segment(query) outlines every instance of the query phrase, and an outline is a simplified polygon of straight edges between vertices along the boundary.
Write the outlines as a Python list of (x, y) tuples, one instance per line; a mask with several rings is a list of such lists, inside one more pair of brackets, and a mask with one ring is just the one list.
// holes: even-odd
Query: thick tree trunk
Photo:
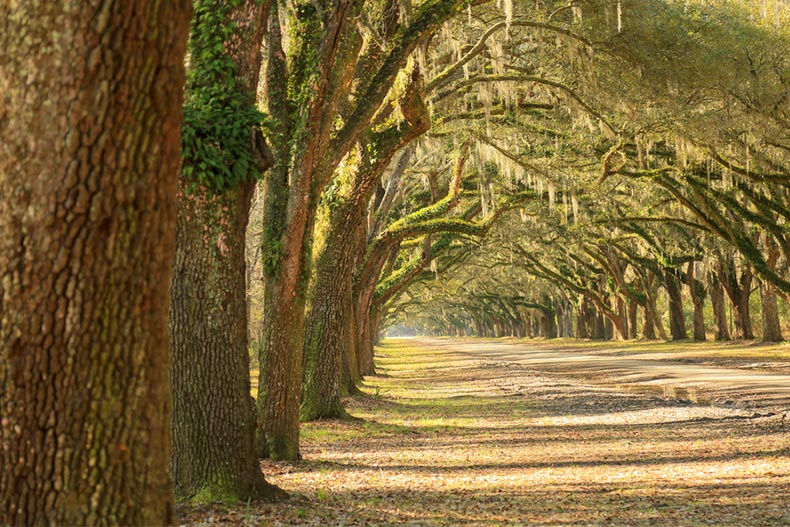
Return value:
[(762, 304), (762, 325), (763, 329), (762, 342), (781, 342), (785, 340), (781, 330), (780, 320), (777, 299), (777, 294), (775, 288), (770, 284), (760, 281), (760, 289)]
[(627, 340), (629, 332), (627, 312), (624, 299), (617, 293), (614, 298), (616, 317), (612, 318), (614, 332), (613, 337), (618, 340)]
[(658, 280), (656, 275), (651, 272), (642, 278), (646, 300), (644, 307), (643, 328), (643, 338), (648, 339), (654, 339), (657, 337), (663, 340), (667, 340), (667, 335), (657, 308), (657, 286)]
[(714, 339), (717, 341), (726, 341), (731, 340), (725, 302), (725, 293), (717, 274), (711, 270), (708, 274), (708, 287), (711, 300), (715, 330), (715, 335)]
[[(429, 8), (414, 13), (415, 17), (392, 34), (392, 42), (382, 48), (376, 39), (367, 39), (357, 22), (365, 5), (361, 2), (332, 2), (319, 6), (306, 2), (286, 28), (299, 34), (299, 38), (283, 37), (277, 1), (272, 3), (273, 11), (267, 36), (266, 99), (271, 121), (270, 131), (275, 162), (267, 180), (263, 252), (266, 263), (264, 339), (262, 357), (262, 388), (259, 393), (260, 441), (262, 453), (274, 458), (291, 459), (298, 457), (299, 414), (305, 297), (315, 215), (321, 194), (340, 163), (370, 129), (394, 85), (397, 76), (419, 44), (459, 10), (460, 0), (434, 3)], [(407, 121), (406, 107), (398, 103)]]
[(596, 309), (591, 309), (590, 312), (592, 332), (591, 333), (591, 338), (597, 340), (607, 340), (606, 323), (607, 318)]
[(557, 338), (557, 333), (556, 312), (547, 310), (542, 312), (541, 317), (541, 323), (542, 333), (545, 338), (550, 339)]
[(576, 314), (576, 338), (586, 339), (590, 338), (590, 334), (586, 311), (586, 305), (581, 306), (577, 307)]
[(250, 182), (220, 196), (210, 197), (202, 193), (182, 194), (179, 200), (176, 259), (172, 284), (170, 330), (172, 365), (171, 378), (174, 398), (173, 417), (173, 454), (170, 464), (177, 496), (183, 499), (191, 498), (197, 501), (239, 501), (266, 496), (270, 490), (262, 475), (254, 445), (255, 409), (250, 393), (249, 360), (247, 337), (245, 234), (251, 195), (255, 183)]
[(184, 54), (191, 8), (189, 2), (46, 1), (0, 2), (0, 216), (0, 525), (166, 525), (174, 522), (172, 487), (166, 466), (170, 451), (170, 401), (167, 338), (168, 291), (174, 247), (175, 195), (179, 163)]
[(734, 305), (734, 307), (735, 339), (753, 340), (755, 337), (751, 317), (751, 312), (749, 303), (750, 295), (750, 286), (746, 289), (744, 289), (739, 297), (738, 303)]
[[(269, 279), (265, 283), (265, 299), (264, 342), (260, 359), (259, 395), (257, 401), (259, 424), (257, 438), (259, 455), (277, 460), (282, 459), (293, 460), (299, 458), (299, 407), (302, 378), (302, 353), (306, 279)], [(291, 251), (301, 250), (292, 245)]]
[(305, 352), (306, 367), (301, 406), (301, 420), (308, 420), (348, 416), (341, 403), (344, 369), (348, 368), (353, 335), (348, 332), (353, 330), (352, 275), (358, 249), (356, 232), (364, 217), (351, 218), (347, 215), (330, 215), (330, 225), (325, 244), (316, 263), (316, 273), (310, 308), (305, 323)]
[[(371, 307), (368, 314), (359, 328), (358, 358), (360, 367), (360, 372), (363, 376), (376, 375), (374, 359), (374, 354), (379, 322), (381, 316), (380, 307), (374, 303)], [(477, 334), (482, 335), (488, 331), (484, 322), (481, 322), (481, 327)]]
[(573, 305), (570, 300), (566, 298), (564, 303), (565, 307), (565, 319), (564, 326), (565, 324), (564, 336), (571, 338), (575, 336), (574, 329), (574, 312)]
[(685, 316), (681, 291), (679, 280), (673, 272), (666, 270), (664, 283), (669, 299), (668, 305), (669, 309), (670, 329), (672, 340), (683, 340), (688, 338), (685, 320)]
[(358, 345), (358, 338), (359, 330), (356, 307), (354, 305), (353, 288), (352, 286), (351, 304), (348, 306), (351, 314), (349, 318), (348, 339), (348, 343), (349, 347), (347, 356), (345, 358), (345, 362), (344, 383), (349, 394), (360, 393), (357, 387), (357, 383), (361, 378), (358, 359), (359, 353), (357, 349)]
[(656, 334), (654, 321), (655, 319), (655, 315), (654, 311), (650, 308), (650, 301), (643, 307), (643, 315), (642, 338), (649, 340), (653, 340), (656, 339)]
[(750, 267), (746, 264), (738, 277), (738, 271), (734, 261), (731, 257), (726, 259), (720, 259), (717, 271), (722, 284), (732, 304), (735, 330), (733, 338), (749, 340), (754, 338), (751, 320), (749, 301), (751, 293), (751, 287), (753, 276)]
[(628, 301), (628, 318), (629, 322), (628, 327), (629, 332), (628, 337), (631, 339), (636, 339), (638, 336), (638, 304), (633, 301)]
[(612, 319), (602, 314), (603, 332), (604, 337), (602, 338), (605, 340), (612, 340), (614, 337), (614, 327)]
[[(210, 159), (189, 158), (192, 176), (182, 175), (180, 184), (174, 273), (171, 291), (170, 341), (173, 364), (171, 381), (174, 398), (173, 425), (174, 447), (170, 465), (177, 497), (201, 502), (218, 501), (233, 502), (271, 496), (274, 488), (266, 483), (260, 469), (255, 444), (255, 407), (250, 395), (245, 239), (251, 201), (255, 185), (250, 172), (248, 181), (215, 195), (194, 177)], [(243, 92), (239, 94), (250, 104), (254, 104), (261, 60), (260, 45), (268, 9), (266, 3), (249, 0), (238, 4), (199, 2), (192, 37), (202, 42), (224, 42), (226, 55), (234, 60)], [(201, 72), (212, 67), (205, 58), (195, 57), (190, 64), (197, 72), (187, 86), (187, 95), (196, 96), (203, 90), (218, 90), (218, 86), (202, 84)], [(205, 20), (207, 6), (213, 9), (211, 17), (226, 16), (225, 25), (232, 26), (238, 39), (230, 40), (220, 33), (213, 19)], [(258, 140), (249, 145), (253, 155), (260, 157)], [(215, 81), (232, 84), (231, 79), (219, 79)]]
[(698, 341), (704, 341), (707, 339), (705, 327), (704, 309), (705, 289), (703, 283), (696, 278), (696, 266), (695, 262), (689, 262), (686, 280), (688, 286), (693, 307), (693, 340)]
[[(373, 297), (374, 295), (375, 283), (373, 284), (366, 284), (354, 291), (354, 306), (356, 310), (356, 314), (355, 318), (356, 322), (356, 340), (355, 349), (357, 356), (357, 362), (360, 376), (359, 381), (363, 376), (370, 375), (375, 375), (375, 366), (373, 360), (373, 341), (371, 337), (371, 330), (374, 307)], [(482, 326), (478, 317), (474, 317), (476, 335), (482, 335)]]
[[(762, 305), (762, 326), (763, 330), (762, 339), (763, 342), (781, 342), (785, 339), (782, 334), (777, 301), (777, 289), (773, 284), (768, 283), (764, 280), (760, 280), (760, 289)], [(766, 262), (770, 269), (775, 272), (780, 255), (779, 247), (772, 238), (766, 236), (765, 242), (767, 255)]]
[[(264, 458), (296, 460), (299, 456), (299, 407), (302, 378), (302, 357), (305, 298), (308, 281), (307, 258), (311, 250), (311, 234), (321, 185), (314, 189), (320, 136), (322, 105), (327, 96), (325, 71), (300, 72), (317, 76), (310, 93), (305, 92), (305, 84), (294, 85), (297, 81), (289, 78), (277, 2), (273, 2), (266, 39), (266, 98), (272, 121), (270, 132), (274, 162), (265, 179), (264, 230), (261, 250), (264, 270), (264, 309), (263, 336), (259, 356), (260, 371), (257, 403), (258, 421), (257, 443), (259, 454)], [(293, 53), (320, 53), (313, 47), (320, 35), (312, 34), (301, 40)], [(290, 98), (298, 90), (306, 103), (297, 111), (309, 114), (301, 117), (301, 123), (292, 122), (296, 111)], [(303, 23), (311, 25), (314, 12), (305, 11)], [(310, 67), (318, 69), (313, 58)], [(322, 31), (319, 27), (312, 25), (313, 31)], [(292, 150), (298, 142), (298, 151)]]
[(355, 380), (350, 375), (359, 368), (356, 358), (350, 358), (356, 347), (352, 342), (356, 339), (351, 332), (356, 327), (353, 300), (353, 274), (359, 260), (364, 254), (367, 241), (365, 230), (366, 210), (376, 184), (396, 151), (403, 145), (428, 129), (430, 119), (422, 97), (422, 79), (416, 66), (411, 73), (407, 93), (412, 95), (401, 97), (400, 108), (407, 120), (385, 134), (383, 130), (365, 135), (365, 147), (360, 149), (356, 170), (350, 184), (342, 185), (329, 214), (329, 226), (317, 260), (310, 310), (305, 326), (305, 354), (307, 368), (302, 396), (301, 417), (305, 420), (330, 417), (342, 417), (347, 415), (340, 402), (343, 371), (349, 371), (348, 385), (353, 385)]

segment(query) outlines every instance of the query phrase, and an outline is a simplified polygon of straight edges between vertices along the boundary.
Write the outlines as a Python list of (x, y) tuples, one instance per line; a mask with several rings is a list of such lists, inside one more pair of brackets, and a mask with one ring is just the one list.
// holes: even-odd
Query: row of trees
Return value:
[[(54, 7), (34, 1), (1, 6), (0, 128), (8, 139), (0, 148), (0, 316), (0, 405), (2, 416), (0, 524), (163, 524), (173, 522), (170, 476), (178, 498), (200, 500), (246, 500), (275, 494), (258, 469), (259, 456), (291, 460), (299, 457), (299, 419), (344, 416), (340, 398), (374, 370), (373, 347), (378, 334), (414, 297), (414, 286), (474, 263), (501, 267), (506, 246), (526, 278), (543, 284), (512, 300), (496, 289), (479, 309), (516, 302), (544, 303), (533, 294), (544, 290), (556, 311), (584, 298), (624, 335), (632, 331), (635, 307), (660, 328), (647, 292), (684, 280), (703, 280), (701, 252), (712, 246), (730, 256), (739, 277), (752, 272), (769, 291), (786, 294), (787, 88), (786, 36), (781, 1), (766, 1), (760, 9), (736, 0), (708, 3), (601, 0), (526, 3), (455, 0), (396, 1), (196, 0), (189, 32), (190, 2), (63, 2)], [(248, 304), (260, 306), (261, 320), (252, 324), (261, 367), (256, 403), (249, 398)], [(479, 241), (487, 236), (495, 242), (481, 261)]]
[[(671, 254), (658, 244), (661, 237), (647, 228), (624, 229), (605, 235), (568, 227), (546, 232), (545, 237), (529, 239), (529, 233), (515, 245), (496, 232), (469, 256), (463, 267), (440, 276), (425, 275), (422, 282), (393, 304), (384, 323), (396, 334), (416, 334), (470, 336), (569, 337), (600, 339), (684, 339), (703, 340), (760, 339), (765, 342), (783, 342), (790, 318), (786, 297), (776, 293), (776, 289), (755, 276), (750, 264), (731, 248), (712, 239), (693, 239), (675, 229), (665, 238), (689, 242), (685, 247), (673, 246)], [(509, 225), (508, 237), (520, 226)]]
[[(787, 131), (787, 60), (776, 53), (786, 48), (781, 6), (764, 3), (758, 10), (723, 2), (710, 12), (692, 5), (625, 5), (625, 13), (640, 12), (639, 16), (618, 19), (618, 36), (606, 44), (613, 52), (596, 55), (607, 65), (570, 73), (576, 90), (570, 94), (585, 114), (602, 117), (590, 130), (578, 126), (586, 116), (501, 123), (484, 138), (493, 151), (485, 157), (502, 173), (525, 179), (543, 193), (543, 199), (522, 210), (522, 221), (510, 217), (505, 233), (484, 243), (474, 256), (472, 271), (454, 271), (456, 258), (469, 258), (462, 252), (449, 257), (439, 279), (425, 272), (420, 287), (391, 304), (386, 322), (438, 333), (576, 335), (583, 337), (705, 339), (709, 330), (716, 339), (755, 338), (750, 308), (760, 309), (760, 337), (766, 341), (782, 341), (783, 301), (788, 295), (787, 207), (788, 198)], [(582, 24), (595, 28), (596, 11), (585, 11)], [(649, 29), (655, 23), (666, 29), (660, 35)], [(434, 297), (432, 307), (425, 307), (424, 297)], [(595, 30), (588, 37), (596, 42)]]

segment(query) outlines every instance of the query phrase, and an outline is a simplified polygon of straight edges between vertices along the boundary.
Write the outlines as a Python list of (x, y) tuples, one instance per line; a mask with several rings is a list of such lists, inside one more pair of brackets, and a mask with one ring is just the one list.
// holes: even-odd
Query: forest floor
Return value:
[(663, 344), (596, 345), (571, 341), (528, 341), (437, 339), (391, 339), (377, 351), (378, 376), (367, 379), (363, 395), (347, 399), (347, 409), (361, 421), (324, 421), (302, 425), (302, 461), (262, 463), (267, 479), (292, 495), (286, 502), (179, 507), (181, 524), (190, 526), (393, 525), (430, 526), (790, 526), (790, 407), (785, 390), (790, 388), (790, 346)]

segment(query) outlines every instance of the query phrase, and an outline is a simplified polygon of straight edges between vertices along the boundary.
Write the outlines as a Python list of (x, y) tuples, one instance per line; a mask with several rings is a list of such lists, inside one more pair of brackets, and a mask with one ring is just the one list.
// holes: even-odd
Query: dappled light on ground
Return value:
[(368, 380), (365, 396), (348, 400), (349, 412), (365, 420), (356, 422), (327, 421), (303, 425), (303, 460), (296, 463), (263, 463), (267, 478), (293, 495), (289, 503), (182, 510), (182, 520), (197, 524), (288, 525), (446, 525), (450, 526), (583, 525), (765, 526), (790, 524), (785, 505), (790, 497), (790, 444), (787, 421), (778, 408), (743, 409), (700, 404), (598, 384), (564, 374), (500, 360), (490, 361), (449, 346), (414, 346), (414, 341), (389, 341), (378, 354), (380, 376)]

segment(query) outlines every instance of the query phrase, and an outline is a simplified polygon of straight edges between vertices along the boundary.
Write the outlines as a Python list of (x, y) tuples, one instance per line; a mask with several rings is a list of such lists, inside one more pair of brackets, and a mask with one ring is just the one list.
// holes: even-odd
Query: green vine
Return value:
[(187, 190), (192, 193), (200, 186), (205, 187), (212, 194), (221, 194), (247, 181), (259, 179), (261, 175), (254, 157), (252, 137), (253, 130), (262, 126), (265, 115), (255, 106), (254, 95), (249, 94), (240, 77), (238, 64), (228, 51), (228, 44), (235, 38), (239, 38), (237, 25), (230, 17), (231, 10), (241, 4), (243, 0), (204, 0), (196, 3), (190, 42), (190, 49), (182, 135), (182, 175), (188, 182)]

